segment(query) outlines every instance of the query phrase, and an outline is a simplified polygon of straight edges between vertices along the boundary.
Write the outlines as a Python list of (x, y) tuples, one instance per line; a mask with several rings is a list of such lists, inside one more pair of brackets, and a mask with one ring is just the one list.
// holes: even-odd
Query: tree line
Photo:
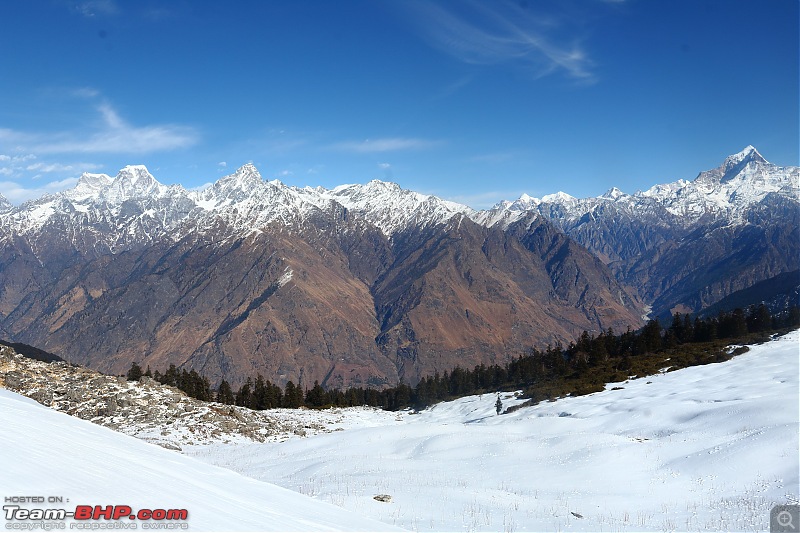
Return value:
[(577, 340), (564, 347), (560, 344), (541, 350), (534, 348), (503, 365), (478, 365), (471, 369), (458, 367), (423, 378), (413, 387), (403, 383), (384, 389), (352, 387), (345, 390), (324, 388), (316, 380), (309, 390), (288, 380), (283, 388), (259, 375), (249, 379), (235, 392), (224, 378), (215, 391), (211, 388), (209, 380), (195, 371), (179, 370), (172, 364), (165, 373), (145, 371), (135, 362), (126, 376), (131, 381), (146, 375), (163, 384), (177, 387), (193, 398), (260, 410), (276, 408), (312, 408), (370, 406), (390, 410), (421, 409), (436, 403), (465, 396), (503, 390), (524, 390), (524, 396), (534, 402), (571, 394), (576, 395), (603, 390), (606, 383), (626, 380), (631, 375), (650, 375), (666, 367), (673, 369), (725, 360), (733, 355), (724, 350), (730, 340), (800, 326), (800, 311), (797, 307), (773, 316), (764, 304), (717, 314), (715, 317), (703, 318), (675, 313), (669, 326), (664, 328), (656, 318), (639, 330), (617, 334), (610, 328), (596, 336), (584, 331)]

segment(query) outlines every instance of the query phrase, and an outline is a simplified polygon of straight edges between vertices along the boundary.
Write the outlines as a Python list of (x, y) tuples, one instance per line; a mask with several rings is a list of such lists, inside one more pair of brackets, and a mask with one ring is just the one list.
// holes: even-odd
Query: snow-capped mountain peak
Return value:
[(749, 145), (745, 148), (736, 154), (727, 157), (722, 166), (727, 171), (739, 164), (753, 162), (768, 164), (769, 163), (758, 151), (754, 146)]
[(616, 187), (613, 187), (607, 191), (602, 196), (601, 194), (600, 198), (613, 201), (616, 201), (629, 196), (625, 193)]
[[(577, 221), (584, 215), (603, 205), (615, 205), (635, 218), (654, 217), (653, 221), (662, 224), (666, 213), (676, 216), (674, 222), (687, 227), (702, 219), (727, 219), (733, 222), (741, 220), (747, 208), (761, 201), (771, 192), (797, 199), (800, 195), (800, 167), (781, 167), (771, 164), (752, 146), (748, 146), (741, 151), (726, 158), (719, 167), (702, 172), (692, 181), (682, 179), (669, 183), (655, 185), (648, 190), (629, 195), (614, 187), (599, 197), (579, 200), (563, 192), (546, 195), (538, 202), (526, 195), (513, 202), (501, 202), (490, 211), (491, 215), (477, 215), (476, 220), (489, 225), (501, 221), (507, 223), (519, 218), (519, 210), (536, 211), (553, 219)], [(508, 213), (517, 213), (514, 217)]]
[(358, 214), (374, 225), (389, 237), (412, 224), (425, 225), (445, 222), (457, 214), (471, 215), (475, 212), (467, 206), (428, 195), (404, 189), (397, 183), (373, 180), (365, 184), (352, 184), (338, 186), (331, 190), (319, 187), (314, 189), (310, 188), (296, 189), (310, 202), (321, 207), (324, 202), (334, 201), (351, 211)]
[[(289, 187), (277, 180), (265, 181), (253, 163), (247, 163), (204, 190), (188, 192), (180, 186), (164, 186), (143, 165), (126, 166), (113, 178), (105, 174), (84, 173), (73, 189), (14, 207), (0, 197), (1, 224), (16, 232), (37, 231), (56, 215), (67, 214), (75, 218), (70, 227), (97, 224), (99, 237), (115, 244), (113, 249), (120, 249), (121, 241), (134, 245), (138, 235), (148, 239), (171, 232), (186, 222), (192, 227), (213, 227), (221, 218), (232, 231), (252, 232), (276, 220), (294, 227), (336, 203), (375, 226), (388, 237), (409, 227), (444, 223), (460, 213), (483, 225), (509, 224), (532, 212), (545, 216), (563, 228), (578, 221), (586, 214), (607, 206), (636, 219), (651, 217), (653, 224), (674, 224), (687, 227), (701, 220), (742, 221), (747, 208), (773, 193), (795, 199), (800, 197), (800, 167), (777, 167), (766, 161), (754, 147), (750, 146), (726, 158), (719, 167), (700, 173), (693, 182), (682, 179), (630, 195), (614, 187), (597, 198), (578, 199), (561, 191), (538, 199), (523, 193), (517, 200), (500, 202), (490, 210), (476, 212), (467, 206), (403, 188), (396, 183), (374, 180), (364, 184), (341, 185), (333, 189)], [(123, 212), (126, 222), (116, 221)]]
[(1, 194), (0, 195), (0, 213), (8, 212), (9, 211), (13, 209), (13, 205)]
[(210, 189), (222, 190), (223, 189), (230, 190), (234, 189), (245, 190), (260, 186), (263, 182), (263, 178), (257, 169), (253, 164), (248, 163), (237, 169), (233, 174), (223, 177), (216, 182)]
[(128, 199), (135, 198), (153, 196), (162, 196), (169, 188), (162, 184), (155, 179), (145, 166), (141, 165), (133, 165), (122, 168), (117, 175), (109, 185), (103, 189), (101, 195), (108, 203), (117, 204)]
[(553, 194), (549, 194), (542, 197), (541, 202), (544, 203), (562, 203), (575, 202), (576, 198), (566, 193), (560, 191)]
[(105, 174), (85, 173), (79, 178), (77, 185), (76, 185), (72, 192), (86, 195), (91, 194), (96, 194), (107, 187), (112, 183), (113, 179), (109, 176)]

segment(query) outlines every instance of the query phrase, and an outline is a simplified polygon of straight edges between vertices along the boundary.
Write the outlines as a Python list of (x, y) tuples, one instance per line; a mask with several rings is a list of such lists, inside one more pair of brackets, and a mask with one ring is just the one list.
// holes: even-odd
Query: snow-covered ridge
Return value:
[(747, 208), (760, 202), (772, 193), (800, 201), (800, 167), (782, 167), (770, 163), (752, 146), (726, 158), (722, 165), (714, 169), (702, 172), (692, 181), (681, 179), (671, 183), (655, 185), (646, 191), (638, 191), (631, 195), (614, 188), (598, 197), (577, 199), (563, 192), (547, 195), (540, 199), (524, 195), (514, 202), (502, 202), (476, 216), (476, 220), (489, 225), (497, 223), (509, 224), (528, 212), (537, 211), (553, 219), (577, 220), (605, 205), (613, 206), (636, 217), (652, 214), (663, 218), (664, 214), (674, 217), (687, 227), (703, 219), (726, 219), (732, 222), (739, 222)]
[(97, 229), (97, 234), (106, 241), (112, 251), (132, 242), (146, 242), (158, 236), (179, 238), (188, 231), (214, 227), (222, 220), (234, 233), (247, 234), (276, 222), (287, 228), (297, 227), (314, 215), (338, 206), (354, 213), (376, 226), (388, 237), (410, 225), (424, 225), (441, 223), (460, 213), (470, 215), (475, 211), (466, 206), (400, 188), (397, 184), (374, 180), (366, 184), (344, 185), (334, 189), (289, 187), (277, 180), (265, 181), (253, 164), (247, 164), (202, 191), (188, 191), (179, 185), (167, 186), (159, 183), (144, 166), (126, 166), (114, 178), (105, 174), (84, 173), (74, 188), (28, 202), (16, 208), (0, 199), (0, 231), (34, 236), (48, 224), (64, 222), (65, 216), (73, 228)]
[(482, 225), (509, 224), (531, 213), (541, 214), (563, 227), (558, 221), (576, 220), (605, 206), (612, 206), (637, 219), (650, 215), (660, 220), (670, 217), (687, 227), (701, 220), (727, 219), (733, 222), (740, 221), (746, 209), (773, 193), (797, 200), (800, 196), (800, 167), (778, 167), (766, 161), (753, 146), (728, 157), (720, 167), (700, 173), (694, 181), (678, 180), (629, 195), (615, 188), (598, 197), (581, 199), (559, 192), (537, 199), (524, 194), (516, 201), (503, 201), (489, 210), (476, 211), (465, 205), (404, 189), (397, 184), (375, 180), (365, 184), (342, 185), (332, 189), (288, 186), (277, 180), (265, 181), (253, 164), (247, 164), (202, 191), (188, 191), (179, 185), (167, 186), (159, 183), (144, 166), (126, 166), (114, 177), (103, 174), (83, 173), (75, 188), (14, 207), (0, 196), (0, 240), (16, 233), (34, 237), (47, 225), (60, 224), (63, 233), (74, 234), (88, 232), (112, 252), (163, 237), (178, 239), (188, 232), (218, 227), (221, 221), (232, 232), (246, 235), (275, 223), (289, 229), (298, 227), (315, 216), (343, 208), (373, 225), (390, 238), (396, 233), (413, 226), (422, 227), (446, 222), (456, 215), (466, 216)]

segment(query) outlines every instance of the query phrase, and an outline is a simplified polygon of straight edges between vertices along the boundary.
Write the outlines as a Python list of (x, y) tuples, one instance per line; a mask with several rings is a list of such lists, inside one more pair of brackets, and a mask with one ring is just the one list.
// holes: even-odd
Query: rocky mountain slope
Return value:
[(751, 145), (727, 159), (718, 167), (701, 173), (692, 181), (680, 180), (630, 195), (614, 189), (597, 198), (577, 199), (563, 193), (548, 195), (541, 199), (524, 196), (513, 202), (502, 202), (490, 210), (477, 214), (477, 220), (488, 225), (506, 225), (532, 212), (542, 215), (601, 259), (622, 283), (637, 290), (640, 297), (652, 307), (654, 317), (674, 312), (697, 312), (730, 294), (777, 275), (797, 269), (800, 256), (800, 167), (780, 167), (770, 163)]
[(162, 370), (170, 364), (199, 371), (216, 383), (226, 377), (234, 386), (259, 372), (280, 385), (290, 380), (308, 387), (316, 380), (328, 387), (406, 382), (413, 384), (422, 376), (460, 366), (504, 361), (535, 346), (574, 340), (580, 332), (639, 327), (648, 305), (655, 314), (696, 311), (755, 283), (798, 268), (798, 168), (773, 166), (750, 147), (690, 182), (681, 180), (629, 196), (615, 189), (600, 197), (579, 200), (559, 192), (539, 200), (526, 196), (484, 212), (378, 181), (333, 188), (298, 188), (263, 180), (254, 166), (246, 165), (201, 192), (161, 184), (142, 166), (127, 166), (115, 177), (85, 173), (75, 188), (0, 211), (0, 332), (6, 338), (43, 348), (68, 360), (112, 373), (123, 373), (133, 361)]
[(274, 381), (342, 387), (416, 381), (421, 376), (456, 367), (507, 360), (535, 345), (570, 341), (582, 331), (640, 325), (641, 306), (591, 254), (539, 216), (521, 219), (511, 228), (488, 228), (471, 220), (472, 209), (380, 182), (326, 189), (300, 189), (262, 180), (254, 166), (246, 165), (200, 193), (158, 183), (144, 167), (126, 167), (115, 177), (86, 173), (74, 189), (22, 205), (0, 217), (0, 327), (11, 339), (41, 347), (68, 360), (112, 373), (124, 372), (133, 361), (164, 370), (169, 364), (196, 369), (214, 382), (227, 378), (234, 386), (259, 372)]

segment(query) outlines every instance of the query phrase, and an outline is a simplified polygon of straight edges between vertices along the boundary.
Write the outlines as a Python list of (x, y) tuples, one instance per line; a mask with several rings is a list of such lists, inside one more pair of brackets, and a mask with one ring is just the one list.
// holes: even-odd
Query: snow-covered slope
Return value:
[(1, 194), (0, 195), (0, 214), (4, 213), (13, 209), (13, 205)]
[(414, 225), (422, 227), (445, 222), (457, 214), (472, 215), (475, 211), (464, 205), (444, 200), (437, 197), (406, 190), (394, 183), (373, 180), (365, 185), (343, 185), (330, 190), (322, 188), (306, 188), (297, 191), (309, 196), (311, 201), (320, 201), (315, 198), (332, 200), (362, 216), (380, 229), (385, 235), (390, 236), (399, 231)]
[[(185, 524), (194, 531), (381, 531), (395, 528), (279, 487), (237, 474), (184, 456), (46, 408), (33, 401), (0, 388), (0, 455), (3, 459), (0, 492), (5, 496), (63, 497), (61, 503), (9, 502), (7, 498), (4, 505), (17, 505), (23, 509), (64, 509), (71, 513), (78, 505), (99, 506), (128, 506), (135, 512), (143, 509), (188, 510), (188, 519), (184, 521), (134, 521), (124, 518), (116, 522), (105, 520), (80, 522), (84, 526), (178, 526)], [(6, 528), (58, 523), (62, 520), (5, 520)], [(70, 518), (62, 522), (76, 522)]]
[[(399, 417), (376, 411), (365, 424), (365, 411), (356, 412), (361, 421), (342, 431), (274, 444), (198, 446), (187, 453), (202, 459), (396, 525), (423, 531), (671, 531), (675, 530), (744, 531), (768, 529), (770, 509), (776, 504), (797, 503), (800, 496), (798, 445), (798, 361), (800, 353), (800, 332), (796, 331), (722, 363), (689, 368), (607, 386), (604, 392), (546, 403), (496, 417), (494, 395), (475, 396), (437, 405), (419, 414), (406, 413)], [(375, 503), (374, 494), (390, 494), (390, 503)], [(518, 403), (510, 394), (501, 396), (505, 407)]]

